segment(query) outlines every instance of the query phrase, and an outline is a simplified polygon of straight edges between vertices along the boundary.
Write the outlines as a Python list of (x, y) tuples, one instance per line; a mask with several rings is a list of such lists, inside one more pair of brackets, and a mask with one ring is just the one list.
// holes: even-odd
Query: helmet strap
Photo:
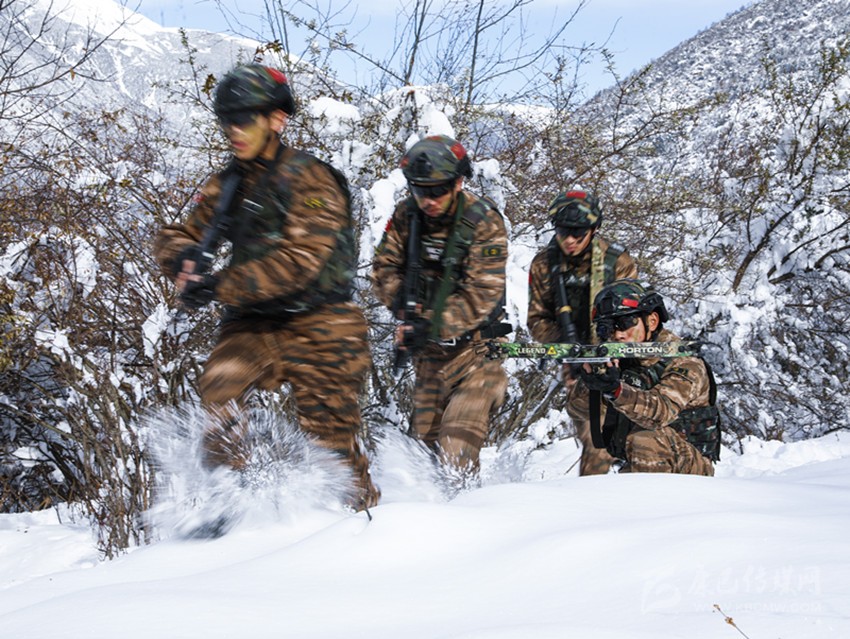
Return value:
[(648, 319), (651, 313), (647, 313), (649, 314), (645, 314), (640, 318), (644, 325), (645, 333), (647, 336), (647, 341), (655, 341), (662, 328), (662, 324), (659, 315), (658, 318), (658, 322), (655, 331), (651, 331), (649, 326)]

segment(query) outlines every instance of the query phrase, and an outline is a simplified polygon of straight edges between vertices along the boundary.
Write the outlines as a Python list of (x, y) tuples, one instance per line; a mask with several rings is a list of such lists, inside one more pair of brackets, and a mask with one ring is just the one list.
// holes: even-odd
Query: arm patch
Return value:
[(493, 245), (495, 246), (487, 246), (482, 248), (482, 257), (500, 257), (502, 254), (502, 247)]
[(689, 379), (691, 370), (690, 372), (687, 368), (677, 366), (669, 369), (669, 374), (673, 374), (678, 375), (686, 379)]

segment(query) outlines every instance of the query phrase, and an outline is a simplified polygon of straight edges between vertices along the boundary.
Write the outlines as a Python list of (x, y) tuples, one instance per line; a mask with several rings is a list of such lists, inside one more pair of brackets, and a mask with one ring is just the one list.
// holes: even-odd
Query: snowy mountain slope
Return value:
[[(63, 63), (74, 64), (84, 50), (105, 39), (89, 60), (53, 88), (57, 95), (75, 94), (71, 103), (74, 108), (139, 109), (153, 115), (162, 113), (175, 130), (180, 132), (191, 113), (185, 106), (176, 104), (168, 85), (179, 86), (190, 77), (191, 69), (185, 62), (191, 57), (179, 30), (163, 28), (111, 0), (51, 2), (47, 0), (13, 3), (0, 16), (9, 44), (27, 46), (22, 56), (14, 61), (17, 79), (6, 79), (13, 91), (18, 81), (34, 85), (37, 77), (46, 77), (54, 65), (44, 66), (44, 60), (54, 60), (61, 71)], [(208, 73), (219, 75), (241, 60), (249, 59), (257, 47), (257, 42), (194, 30), (185, 31), (196, 71), (203, 77)], [(25, 100), (16, 112), (29, 114), (32, 110)], [(35, 91), (30, 103), (41, 96), (41, 91)]]
[(771, 58), (780, 62), (782, 72), (788, 74), (811, 68), (818, 60), (817, 53), (823, 43), (833, 44), (850, 31), (850, 4), (845, 0), (760, 0), (751, 3), (671, 50), (652, 62), (648, 85), (662, 91), (667, 102), (684, 104), (720, 91), (726, 93), (734, 100), (743, 98), (753, 89), (763, 85), (766, 79), (760, 72), (766, 46)]

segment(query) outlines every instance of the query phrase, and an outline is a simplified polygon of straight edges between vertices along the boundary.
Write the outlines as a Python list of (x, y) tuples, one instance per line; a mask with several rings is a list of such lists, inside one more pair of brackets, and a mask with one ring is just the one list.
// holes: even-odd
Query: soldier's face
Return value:
[[(458, 179), (453, 183), (449, 183), (445, 184), (445, 188), (440, 188), (444, 185), (438, 185), (435, 187), (418, 189), (413, 185), (411, 185), (411, 190), (419, 207), (428, 217), (435, 218), (442, 216), (448, 211), (452, 204), (456, 195), (462, 189), (462, 180)], [(441, 195), (440, 191), (445, 191)]]
[[(564, 229), (557, 226), (556, 231), (557, 239), (562, 251), (568, 256), (577, 256), (582, 254), (588, 247), (591, 241), (592, 233), (590, 228), (578, 229)], [(583, 231), (583, 234), (577, 235), (577, 234)]]
[(222, 118), (221, 123), (222, 128), (230, 143), (232, 151), (236, 158), (242, 160), (251, 160), (261, 157), (272, 159), (275, 148), (275, 143), (285, 123), (285, 114), (281, 111), (275, 111), (269, 114), (265, 114), (257, 112), (247, 112), (229, 117)]

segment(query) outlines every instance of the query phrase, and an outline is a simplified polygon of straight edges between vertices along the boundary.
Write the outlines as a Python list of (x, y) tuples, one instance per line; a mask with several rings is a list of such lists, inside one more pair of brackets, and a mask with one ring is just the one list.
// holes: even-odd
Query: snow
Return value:
[(111, 36), (135, 47), (150, 50), (149, 44), (146, 39), (166, 30), (151, 20), (134, 11), (133, 6), (109, 0), (38, 0), (31, 5), (32, 10), (57, 16), (68, 22), (84, 26), (103, 36)]
[[(843, 637), (850, 631), (850, 510), (850, 441), (844, 434), (793, 443), (742, 441), (742, 454), (725, 449), (714, 478), (667, 475), (612, 475), (578, 478), (572, 464), (579, 453), (571, 438), (528, 452), (520, 444), (485, 451), (481, 485), (447, 498), (417, 459), (416, 446), (400, 434), (386, 438), (377, 452), (376, 474), (385, 496), (368, 521), (366, 515), (320, 506), (248, 520), (217, 540), (184, 540), (160, 531), (159, 540), (111, 561), (100, 561), (87, 528), (59, 522), (54, 511), (0, 516), (0, 637), (150, 638), (271, 637), (470, 638), (739, 637), (725, 615), (748, 637)], [(516, 481), (501, 480), (508, 469)]]

